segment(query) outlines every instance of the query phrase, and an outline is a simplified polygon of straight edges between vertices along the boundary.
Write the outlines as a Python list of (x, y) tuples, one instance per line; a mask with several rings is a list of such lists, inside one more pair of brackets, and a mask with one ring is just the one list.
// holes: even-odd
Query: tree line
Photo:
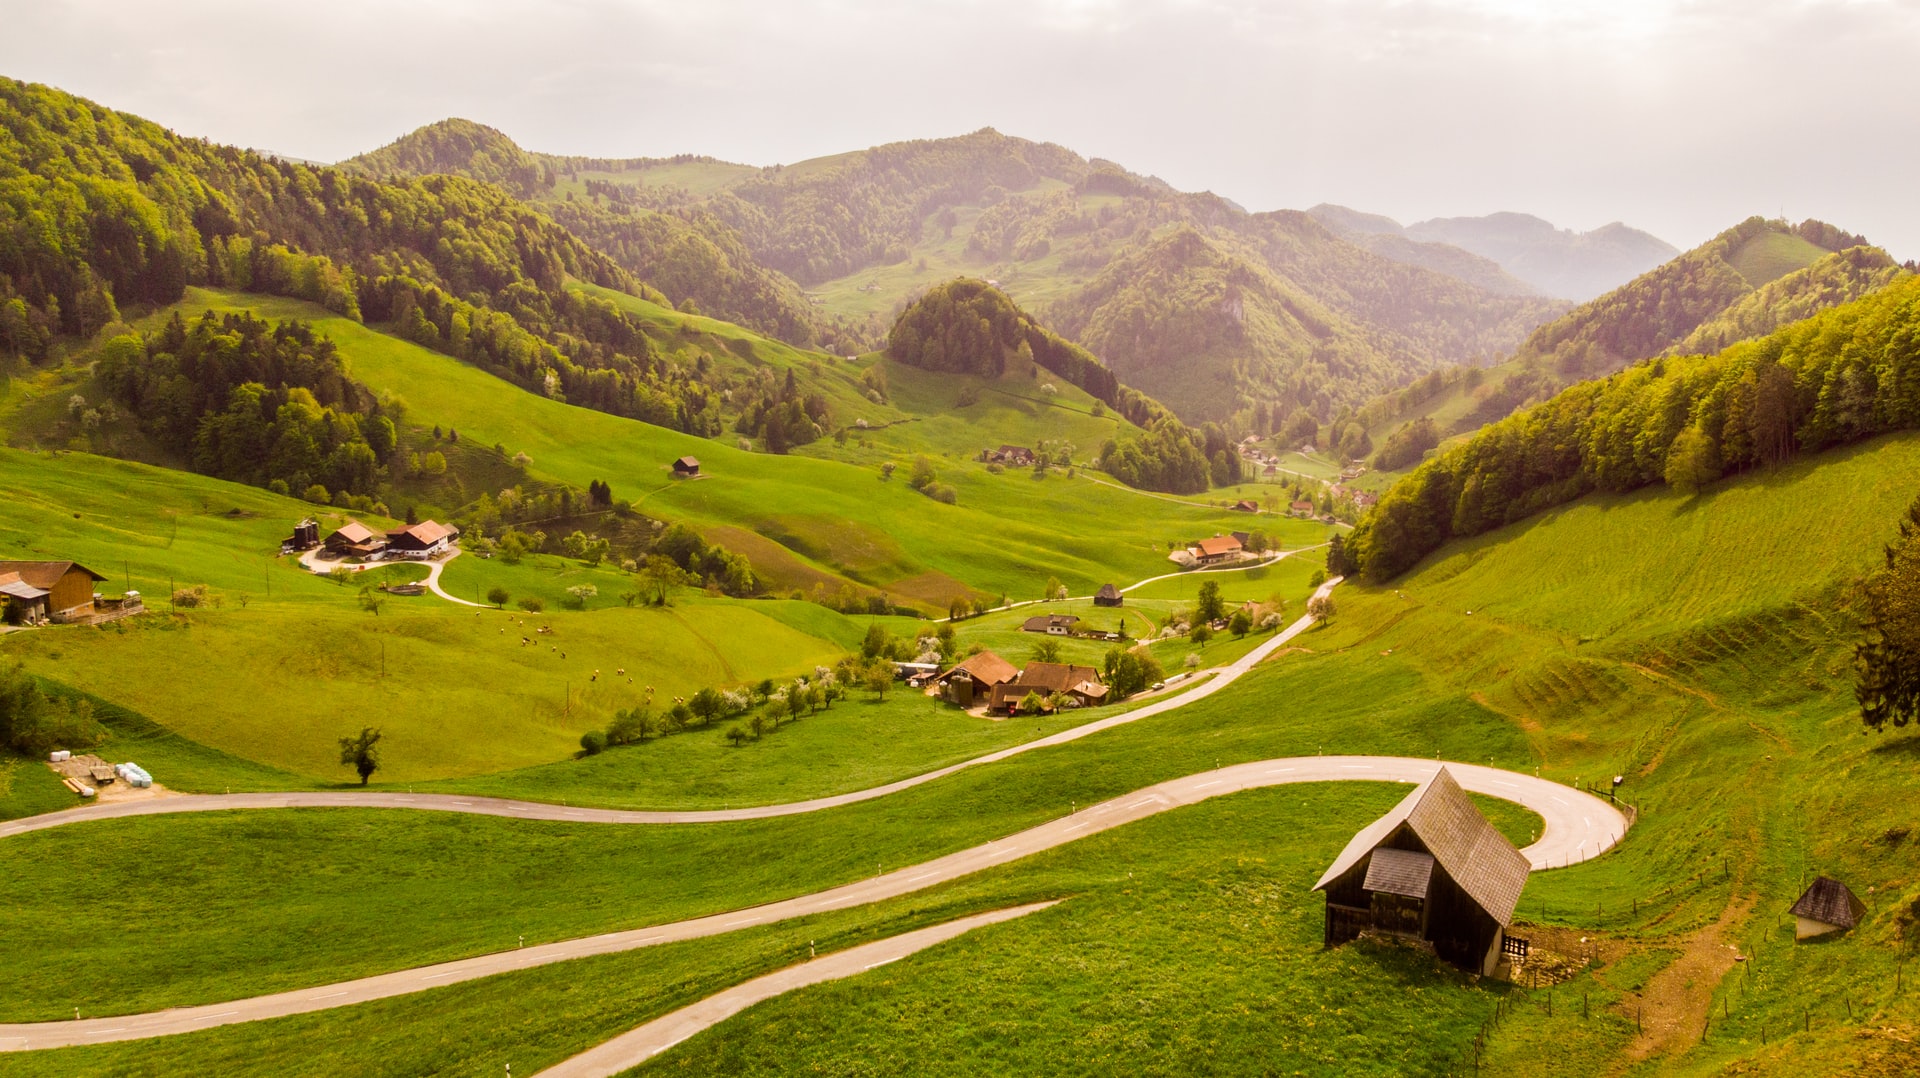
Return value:
[(1712, 356), (1654, 359), (1610, 377), (1573, 386), (1551, 400), (1494, 424), (1397, 483), (1352, 534), (1347, 553), (1374, 581), (1398, 576), (1450, 538), (1477, 535), (1593, 492), (1623, 492), (1662, 482), (1689, 493), (1726, 474), (1779, 464), (1798, 452), (1815, 452), (1885, 432), (1920, 427), (1920, 278), (1907, 276), (1881, 291)]

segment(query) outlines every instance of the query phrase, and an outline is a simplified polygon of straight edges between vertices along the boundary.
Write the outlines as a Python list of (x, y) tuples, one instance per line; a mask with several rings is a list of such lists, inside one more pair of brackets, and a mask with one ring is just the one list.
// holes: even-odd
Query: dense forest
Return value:
[(1124, 483), (1145, 489), (1182, 493), (1205, 491), (1212, 484), (1228, 485), (1241, 479), (1240, 457), (1222, 427), (1209, 423), (1200, 431), (1191, 430), (1152, 399), (1124, 385), (1085, 349), (1057, 337), (1018, 308), (1004, 293), (982, 281), (962, 278), (935, 287), (901, 314), (889, 337), (888, 354), (900, 362), (920, 368), (992, 378), (1023, 371), (1046, 370), (1082, 389), (1132, 423), (1146, 429), (1142, 435), (1109, 440), (1101, 451), (1101, 466)]
[(151, 123), (47, 88), (0, 79), (0, 314), (0, 353), (44, 358), (57, 337), (87, 337), (117, 319), (121, 304), (169, 305), (193, 282), (301, 296), (350, 317), (395, 322), (402, 336), (489, 367), (527, 389), (704, 436), (725, 428), (716, 394), (699, 372), (656, 353), (641, 322), (605, 301), (568, 290), (568, 279), (578, 279), (666, 303), (666, 299), (558, 224), (495, 186), (443, 175), (389, 181), (274, 159), (172, 134)]
[(399, 444), (391, 410), (350, 377), (332, 342), (300, 323), (273, 324), (246, 314), (209, 314), (189, 324), (176, 314), (152, 335), (119, 335), (103, 345), (96, 375), (120, 410), (130, 416), (145, 434), (204, 474), (272, 489), (319, 502), (367, 509)]
[(1601, 380), (1578, 384), (1540, 405), (1488, 427), (1462, 445), (1429, 461), (1393, 487), (1354, 532), (1347, 550), (1371, 579), (1387, 580), (1403, 572), (1449, 539), (1480, 534), (1591, 492), (1623, 492), (1663, 481), (1689, 493), (1725, 474), (1777, 464), (1798, 452), (1813, 452), (1891, 430), (1920, 427), (1920, 279), (1909, 275), (1876, 293), (1711, 356), (1659, 358)]

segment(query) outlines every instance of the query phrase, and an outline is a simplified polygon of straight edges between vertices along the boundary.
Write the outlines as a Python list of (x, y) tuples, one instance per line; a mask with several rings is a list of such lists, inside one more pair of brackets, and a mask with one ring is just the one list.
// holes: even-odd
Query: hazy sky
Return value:
[(53, 84), (194, 135), (326, 161), (347, 157), (451, 114), (498, 126), (528, 149), (609, 156), (703, 153), (756, 164), (787, 162), (892, 140), (953, 135), (986, 126), (1108, 158), (1186, 189), (1211, 189), (1256, 210), (1337, 202), (1407, 220), (1514, 208), (1583, 230), (1618, 218), (1686, 248), (1751, 214), (1821, 217), (1885, 245), (1902, 259), (1920, 257), (1920, 209), (1912, 192), (1920, 166), (1920, 0), (1330, 0), (1318, 3), (1239, 0), (694, 0), (332, 0), (326, 4), (264, 0), (0, 0), (0, 74)]

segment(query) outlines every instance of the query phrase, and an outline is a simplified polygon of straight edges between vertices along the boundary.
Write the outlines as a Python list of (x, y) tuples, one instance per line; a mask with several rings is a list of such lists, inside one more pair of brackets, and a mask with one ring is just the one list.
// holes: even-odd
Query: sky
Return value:
[(1256, 211), (1336, 202), (1404, 221), (1517, 209), (1581, 231), (1620, 219), (1685, 249), (1750, 215), (1818, 217), (1879, 242), (1901, 259), (1920, 258), (1920, 221), (1910, 179), (1920, 172), (1920, 0), (946, 0), (332, 0), (325, 4), (271, 0), (0, 0), (0, 74), (53, 85), (189, 134), (325, 162), (346, 158), (449, 115), (493, 125), (530, 150), (618, 157), (698, 153), (754, 164), (784, 163), (904, 139), (955, 135), (986, 127), (1112, 160), (1187, 190), (1212, 190)]

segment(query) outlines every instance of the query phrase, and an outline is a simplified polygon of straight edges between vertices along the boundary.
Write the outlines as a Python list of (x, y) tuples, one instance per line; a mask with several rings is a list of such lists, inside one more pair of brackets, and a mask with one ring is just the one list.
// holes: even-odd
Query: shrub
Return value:
[(176, 590), (172, 596), (172, 602), (175, 607), (190, 609), (209, 605), (211, 600), (207, 587), (203, 585), (194, 585), (190, 587)]
[(487, 601), (501, 609), (511, 598), (510, 594), (504, 586), (496, 585), (489, 589), (486, 595)]
[(592, 730), (583, 734), (580, 739), (581, 750), (585, 756), (597, 755), (606, 749), (609, 743), (608, 735), (604, 731)]
[(537, 597), (522, 597), (516, 604), (520, 610), (530, 613), (538, 613), (544, 611), (544, 602)]

